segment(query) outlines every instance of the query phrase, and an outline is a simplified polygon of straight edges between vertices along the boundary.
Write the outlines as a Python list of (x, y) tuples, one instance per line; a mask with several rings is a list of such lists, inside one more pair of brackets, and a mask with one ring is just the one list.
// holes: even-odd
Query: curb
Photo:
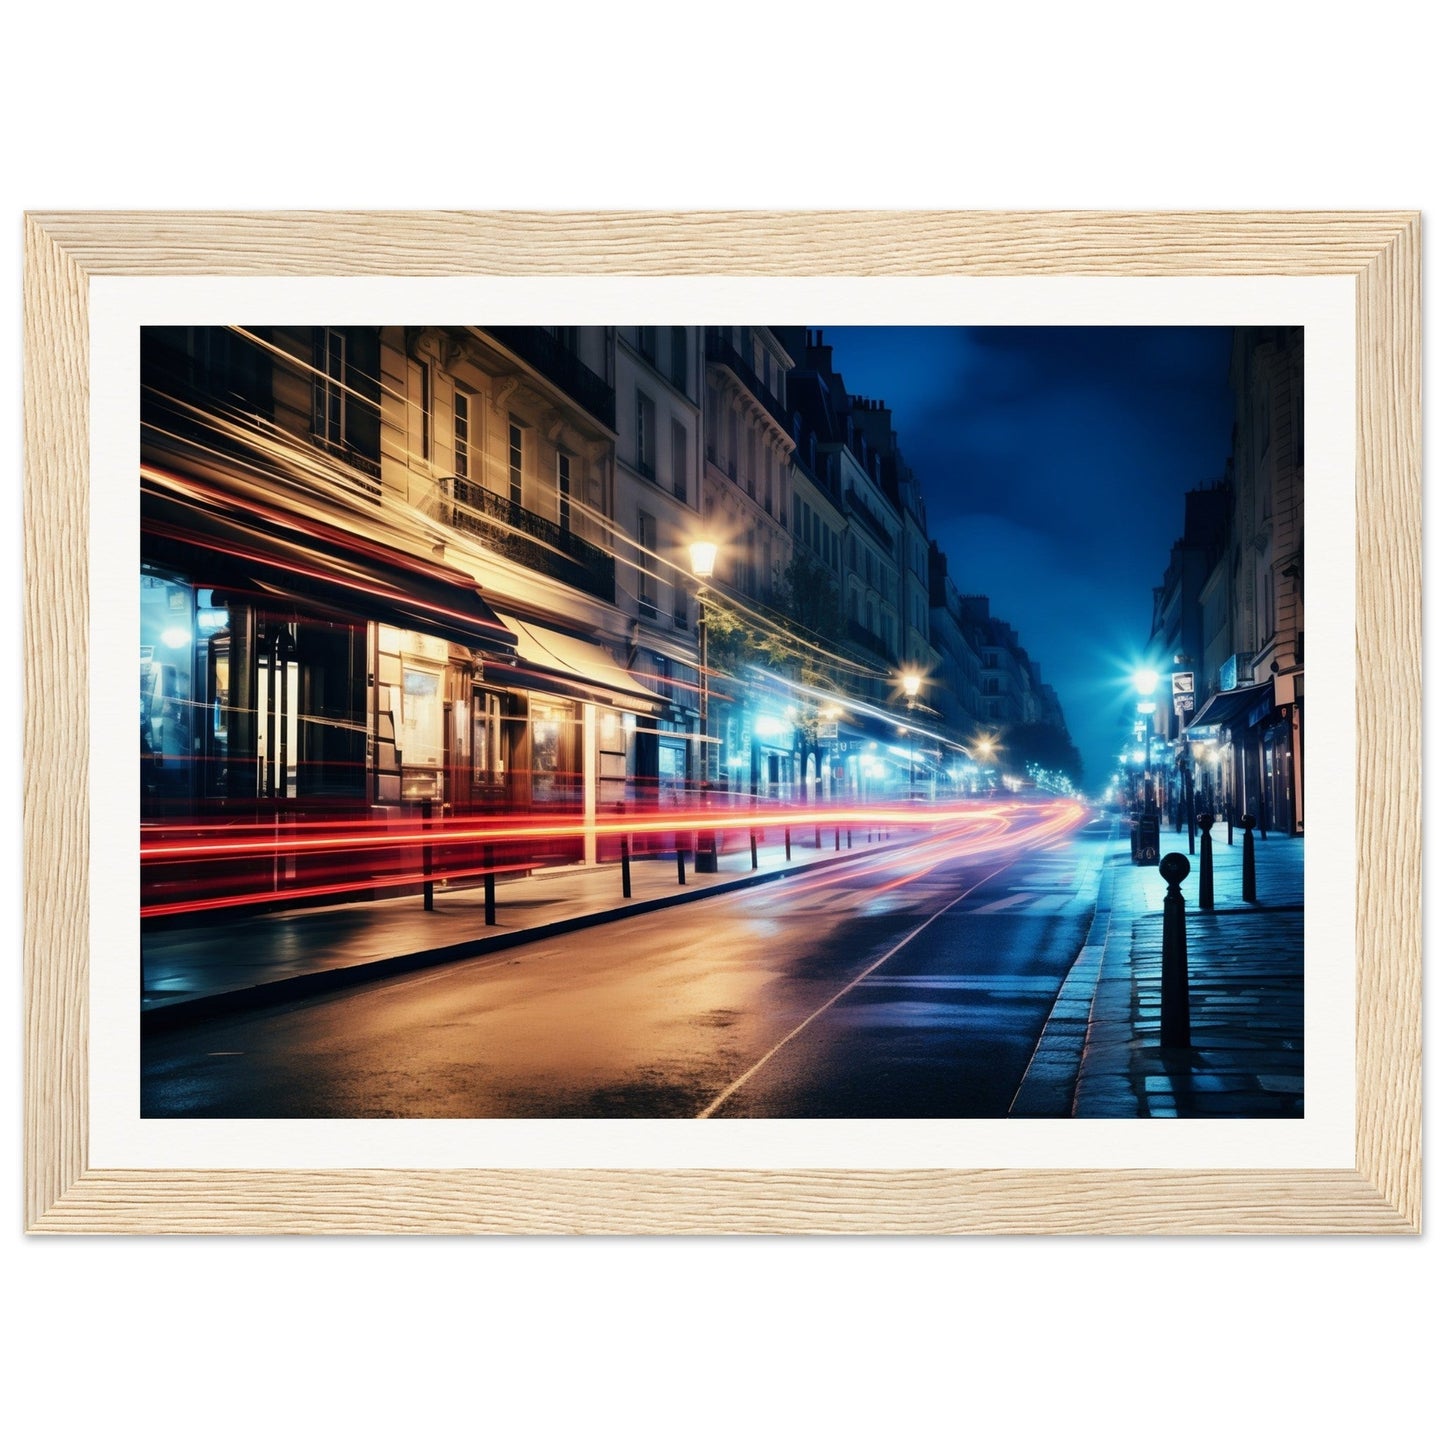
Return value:
[[(1107, 856), (1102, 860), (1092, 919), (1079, 952), (1064, 977), (1046, 1022), (1006, 1115), (1010, 1118), (1056, 1118), (1071, 1117), (1086, 1044), (1087, 1033), (1103, 965), (1106, 945), (1111, 928), (1117, 861)], [(1104, 846), (1111, 847), (1118, 838), (1117, 827)]]

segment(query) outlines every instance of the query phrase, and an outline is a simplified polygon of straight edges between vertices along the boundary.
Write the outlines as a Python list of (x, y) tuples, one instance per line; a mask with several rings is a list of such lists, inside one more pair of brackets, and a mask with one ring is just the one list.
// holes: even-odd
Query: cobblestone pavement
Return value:
[[(1163, 881), (1154, 867), (1133, 867), (1124, 842), (1104, 871), (1093, 927), (1063, 987), (1011, 1111), (1014, 1117), (1302, 1117), (1304, 1060), (1303, 839), (1274, 837), (1255, 843), (1258, 902), (1242, 902), (1243, 835), (1237, 831), (1231, 848), (1219, 829), (1214, 850), (1214, 912), (1198, 910), (1199, 856), (1184, 883), (1192, 1047), (1165, 1050), (1159, 1038)], [(1187, 838), (1165, 833), (1163, 851), (1186, 852)]]

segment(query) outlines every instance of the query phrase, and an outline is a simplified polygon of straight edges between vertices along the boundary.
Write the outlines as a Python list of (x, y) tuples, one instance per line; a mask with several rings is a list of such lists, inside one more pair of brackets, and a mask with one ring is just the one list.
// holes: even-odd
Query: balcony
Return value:
[(728, 333), (719, 328), (707, 328), (705, 336), (706, 360), (728, 368), (792, 440), (792, 422), (781, 402), (767, 389), (750, 364), (732, 344)]
[(850, 640), (881, 657), (893, 660), (893, 651), (882, 637), (872, 632), (864, 625), (851, 618), (847, 620), (847, 634)]
[(444, 518), (459, 531), (480, 539), (489, 551), (611, 604), (615, 599), (615, 566), (613, 556), (572, 532), (467, 478), (444, 477), (438, 482), (443, 495)]
[(894, 549), (894, 539), (883, 521), (865, 499), (858, 494), (855, 489), (850, 488), (846, 494), (846, 502), (849, 509), (860, 518), (874, 535), (885, 547), (892, 557)]
[(555, 337), (542, 327), (486, 327), (486, 331), (565, 392), (611, 431), (617, 430), (614, 388), (581, 361)]

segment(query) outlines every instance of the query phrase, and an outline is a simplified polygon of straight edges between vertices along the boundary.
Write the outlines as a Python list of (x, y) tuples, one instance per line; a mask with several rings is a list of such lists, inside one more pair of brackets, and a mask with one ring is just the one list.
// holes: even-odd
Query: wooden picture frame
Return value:
[[(1421, 1220), (1421, 820), (1418, 794), (1402, 796), (1395, 779), (1418, 774), (1421, 761), (1420, 219), (1417, 213), (335, 213), (110, 213), (30, 214), (25, 223), (25, 884), (26, 1228), (43, 1233), (1171, 1233), (1418, 1233)], [(1357, 346), (1357, 675), (1390, 683), (1358, 688), (1355, 1167), (1333, 1170), (1026, 1169), (934, 1170), (111, 1170), (91, 1168), (88, 1149), (89, 806), (86, 787), (91, 698), (73, 682), (88, 669), (89, 284), (92, 277), (584, 275), (1109, 277), (1334, 276), (1354, 278)]]

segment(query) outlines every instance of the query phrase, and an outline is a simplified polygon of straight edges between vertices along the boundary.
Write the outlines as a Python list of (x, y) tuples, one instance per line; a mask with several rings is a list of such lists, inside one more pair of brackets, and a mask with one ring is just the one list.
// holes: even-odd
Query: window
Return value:
[(470, 396), (459, 388), (455, 394), (454, 407), (454, 471), (456, 476), (464, 479), (470, 477)]
[(687, 501), (689, 487), (688, 448), (688, 436), (686, 427), (674, 417), (671, 424), (672, 454), (672, 479), (674, 495), (681, 500)]
[(570, 532), (571, 522), (571, 492), (570, 457), (567, 453), (559, 451), (557, 461), (558, 505), (559, 525), (564, 533)]
[(523, 498), (523, 434), (521, 426), (512, 421), (509, 425), (509, 493), (511, 502), (520, 508)]
[(639, 389), (636, 395), (636, 441), (635, 460), (637, 471), (650, 480), (655, 479), (656, 467), (655, 407), (651, 398)]
[(345, 442), (346, 402), (345, 382), (346, 338), (342, 332), (326, 328), (317, 338), (313, 400), (313, 431), (324, 441), (339, 445)]
[(756, 434), (750, 427), (747, 434), (746, 477), (747, 490), (749, 497), (756, 497), (756, 474), (757, 470), (756, 455)]
[(686, 395), (688, 387), (688, 336), (687, 327), (670, 327), (670, 378), (674, 386)]
[(656, 364), (657, 351), (656, 326), (639, 326), (636, 333), (639, 353), (650, 363)]
[(639, 511), (638, 522), (639, 565), (638, 572), (638, 587), (639, 611), (641, 616), (651, 619), (656, 617), (656, 589), (652, 570), (656, 548), (656, 518), (645, 511)]
[(411, 459), (418, 462), (430, 462), (432, 455), (432, 378), (430, 366), (424, 362), (408, 359), (406, 365), (407, 387), (407, 443)]
[(770, 516), (773, 512), (774, 490), (774, 460), (772, 452), (769, 448), (765, 453), (765, 478), (764, 501), (765, 509)]

